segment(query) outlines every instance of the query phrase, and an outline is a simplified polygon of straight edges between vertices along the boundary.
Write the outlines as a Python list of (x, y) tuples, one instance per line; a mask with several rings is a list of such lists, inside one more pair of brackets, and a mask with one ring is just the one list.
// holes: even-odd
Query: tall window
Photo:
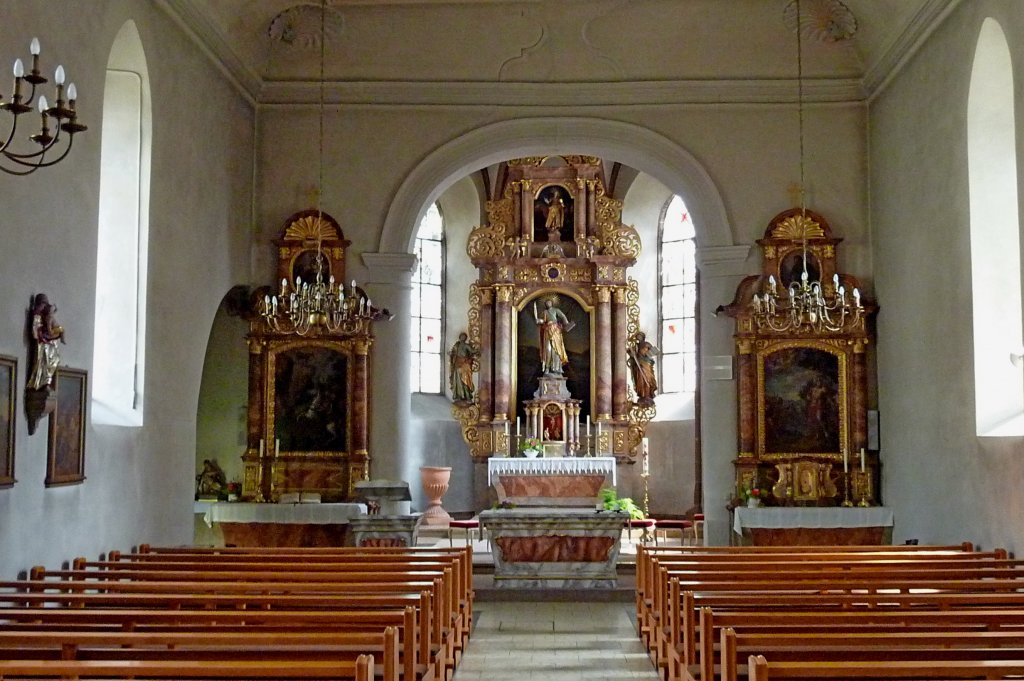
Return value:
[(1010, 51), (1002, 29), (994, 19), (985, 19), (980, 32), (972, 70), (968, 101), (967, 132), (970, 210), (976, 423), (978, 435), (1024, 435), (1024, 378), (1018, 357), (1016, 364), (1011, 361), (1011, 353), (1019, 353), (1022, 341), (1021, 282), (1014, 103), (1014, 84)]
[(443, 329), (442, 323), (444, 296), (444, 238), (443, 219), (436, 203), (430, 207), (420, 223), (415, 244), (415, 250), (418, 260), (412, 281), (412, 348), (411, 390), (415, 392), (442, 393), (442, 349)]
[(120, 30), (112, 46), (106, 70), (102, 122), (95, 324), (92, 388), (92, 418), (95, 423), (135, 426), (142, 425), (142, 401), (144, 380), (151, 125), (151, 114), (148, 72), (140, 38), (134, 22), (128, 20)]
[(660, 393), (695, 393), (696, 383), (696, 302), (697, 298), (695, 246), (695, 229), (683, 200), (675, 195), (666, 206), (662, 220), (660, 244), (660, 308), (661, 330), (660, 339), (661, 361)]

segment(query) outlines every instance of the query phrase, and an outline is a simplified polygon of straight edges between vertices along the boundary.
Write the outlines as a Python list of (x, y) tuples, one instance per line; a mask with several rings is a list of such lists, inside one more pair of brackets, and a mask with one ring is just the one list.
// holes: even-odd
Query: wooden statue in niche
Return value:
[[(836, 263), (838, 243), (825, 219), (813, 211), (795, 208), (774, 216), (759, 244), (764, 252), (762, 273), (743, 279), (731, 304), (718, 308), (736, 320), (735, 337), (738, 357), (739, 427), (739, 457), (734, 461), (737, 491), (755, 486), (772, 489), (765, 502), (777, 505), (832, 505), (857, 502), (878, 503), (879, 460), (876, 452), (860, 454), (867, 447), (867, 350), (874, 336), (870, 322), (878, 307), (861, 297), (857, 279), (837, 272)], [(821, 306), (792, 307), (804, 290)]]
[(470, 288), (469, 341), (480, 350), (479, 381), (472, 403), (452, 407), (474, 458), (508, 454), (514, 450), (508, 423), (525, 419), (525, 435), (543, 438), (547, 429), (546, 453), (585, 454), (581, 417), (601, 426), (602, 442), (590, 447), (632, 462), (648, 421), (654, 416), (653, 404), (630, 403), (628, 392), (627, 343), (639, 329), (638, 284), (627, 275), (642, 247), (636, 229), (621, 223), (621, 202), (606, 196), (603, 164), (599, 159), (585, 156), (555, 156), (512, 160), (503, 166), (494, 199), (487, 202), (488, 223), (472, 230), (466, 249), (480, 276)]

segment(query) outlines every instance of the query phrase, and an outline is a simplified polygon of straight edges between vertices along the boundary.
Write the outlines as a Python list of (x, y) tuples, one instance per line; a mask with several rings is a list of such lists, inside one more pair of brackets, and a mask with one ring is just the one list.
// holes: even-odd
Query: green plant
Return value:
[(636, 520), (642, 519), (646, 516), (643, 512), (630, 497), (618, 497), (616, 490), (613, 488), (607, 487), (602, 489), (600, 493), (604, 508), (606, 510), (628, 513), (631, 519)]
[(758, 499), (762, 498), (762, 490), (756, 486), (746, 487), (740, 490), (740, 496), (741, 500), (746, 501), (752, 498)]
[(542, 448), (542, 444), (539, 438), (532, 437), (527, 437), (520, 439), (518, 447), (520, 452), (530, 449), (538, 450)]

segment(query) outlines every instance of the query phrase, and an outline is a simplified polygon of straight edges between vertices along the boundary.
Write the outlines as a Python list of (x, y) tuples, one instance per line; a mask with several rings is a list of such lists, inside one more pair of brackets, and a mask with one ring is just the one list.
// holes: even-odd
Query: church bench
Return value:
[(885, 660), (834, 662), (771, 662), (763, 656), (750, 656), (748, 663), (749, 681), (769, 681), (773, 679), (939, 679), (953, 681), (972, 679), (998, 679), (1017, 678), (1024, 673), (1024, 660), (952, 661), (891, 661)]
[[(1024, 659), (1024, 631), (962, 631), (908, 632), (900, 631), (840, 633), (773, 631), (769, 633), (744, 633), (727, 626), (721, 632), (719, 650), (721, 681), (738, 681), (738, 677), (747, 674), (745, 661), (752, 655), (763, 655), (775, 661), (855, 661), (890, 660), (895, 661)], [(705, 674), (714, 675), (702, 666), (702, 680)]]
[(201, 660), (214, 664), (231, 660), (290, 661), (294, 664), (303, 664), (308, 661), (354, 662), (362, 655), (371, 655), (380, 662), (378, 667), (382, 681), (399, 681), (399, 637), (397, 627), (388, 627), (378, 633), (334, 632), (295, 632), (259, 633), (203, 631), (166, 633), (110, 632), (22, 632), (0, 631), (0, 660), (125, 660), (154, 661)]
[[(776, 610), (724, 612), (705, 607), (700, 610), (699, 627), (696, 644), (699, 651), (698, 660), (702, 680), (712, 678), (715, 658), (715, 644), (724, 629), (730, 628), (737, 632), (780, 633), (828, 633), (843, 634), (877, 632), (891, 634), (898, 634), (913, 630), (930, 632), (953, 631), (983, 628), (990, 631), (1008, 627), (1016, 633), (1024, 633), (1024, 609), (978, 609), (934, 611), (904, 610), (842, 611), (798, 611)], [(685, 655), (679, 661), (679, 666), (688, 667), (694, 663), (693, 658)]]
[(83, 661), (69, 660), (0, 660), (0, 679), (28, 677), (35, 679), (99, 678), (116, 679), (172, 679), (178, 681), (190, 679), (216, 680), (225, 679), (273, 679), (279, 681), (303, 679), (374, 681), (374, 659), (372, 655), (361, 655), (354, 661), (330, 661), (318, 660), (302, 662), (228, 659), (216, 662), (189, 660), (156, 661), (142, 660)]
[(443, 668), (430, 654), (429, 635), (420, 635), (417, 643), (418, 624), (415, 608), (410, 606), (403, 609), (368, 610), (180, 610), (153, 608), (34, 608), (30, 607), (0, 608), (0, 632), (51, 631), (67, 636), (74, 632), (208, 633), (215, 636), (234, 632), (257, 635), (275, 633), (380, 633), (393, 626), (398, 632), (401, 649), (403, 677), (411, 679), (430, 668), (432, 678), (438, 678)]

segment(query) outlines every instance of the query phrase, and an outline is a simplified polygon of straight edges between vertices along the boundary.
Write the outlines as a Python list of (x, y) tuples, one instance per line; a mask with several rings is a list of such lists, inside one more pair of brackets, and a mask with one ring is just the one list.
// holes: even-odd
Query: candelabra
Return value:
[(793, 281), (781, 294), (774, 275), (769, 276), (767, 287), (762, 294), (753, 294), (752, 300), (753, 316), (759, 330), (769, 329), (776, 332), (839, 332), (850, 329), (858, 324), (864, 312), (859, 290), (853, 287), (851, 300), (840, 281), (838, 273), (833, 276), (831, 287), (825, 287), (818, 281), (810, 281), (807, 269), (805, 248), (804, 267), (799, 281)]
[(282, 278), (280, 291), (277, 295), (266, 294), (259, 306), (258, 312), (273, 331), (289, 334), (304, 335), (342, 331), (348, 333), (356, 333), (364, 329), (369, 322), (388, 315), (387, 310), (375, 310), (369, 297), (353, 282), (347, 294), (343, 284), (336, 284), (333, 275), (325, 282), (323, 275), (322, 254), (317, 250), (314, 282), (304, 282), (297, 276), (292, 284)]
[[(16, 59), (13, 66), (14, 83), (11, 98), (5, 102), (0, 94), (0, 109), (12, 114), (10, 129), (0, 145), (0, 169), (9, 174), (18, 175), (27, 175), (40, 168), (54, 165), (64, 159), (70, 151), (75, 133), (86, 131), (88, 127), (78, 122), (76, 109), (77, 91), (74, 83), (70, 83), (65, 91), (65, 72), (63, 66), (58, 65), (55, 71), (54, 80), (56, 87), (54, 106), (50, 106), (45, 96), (36, 97), (36, 87), (49, 82), (39, 71), (40, 44), (38, 38), (33, 38), (30, 45), (32, 64), (30, 72), (26, 75), (22, 59)], [(20, 116), (33, 110), (37, 109), (42, 118), (40, 131), (27, 137), (39, 148), (18, 153), (12, 148), (16, 135)], [(67, 144), (57, 158), (46, 159), (47, 153), (58, 147), (62, 131), (66, 133)], [(57, 121), (55, 134), (51, 134), (50, 123), (51, 118)], [(22, 92), (25, 82), (32, 86), (27, 97)]]

